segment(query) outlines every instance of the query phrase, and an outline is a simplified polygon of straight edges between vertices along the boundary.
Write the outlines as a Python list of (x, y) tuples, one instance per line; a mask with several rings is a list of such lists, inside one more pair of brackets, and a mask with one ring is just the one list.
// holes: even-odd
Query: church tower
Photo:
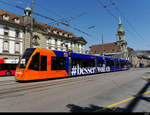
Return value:
[(32, 34), (33, 28), (34, 18), (32, 16), (32, 9), (30, 7), (26, 7), (24, 11), (23, 21), (25, 28), (24, 43), (24, 50), (26, 50), (28, 48), (32, 48)]
[(120, 47), (121, 53), (120, 59), (121, 58), (127, 59), (128, 58), (128, 54), (127, 43), (125, 39), (125, 32), (123, 28), (122, 29), (122, 24), (120, 16), (119, 17), (119, 25), (117, 33), (117, 43)]
[(120, 42), (125, 41), (125, 32), (123, 28), (122, 29), (122, 24), (120, 16), (119, 19), (119, 25), (117, 33), (117, 42)]

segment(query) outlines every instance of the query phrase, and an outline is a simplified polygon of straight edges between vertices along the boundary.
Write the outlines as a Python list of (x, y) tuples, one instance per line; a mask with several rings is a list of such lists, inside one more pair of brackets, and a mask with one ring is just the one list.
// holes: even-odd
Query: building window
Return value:
[(72, 35), (69, 35), (69, 38), (72, 38)]
[(59, 32), (59, 35), (62, 36), (64, 34), (61, 32)]
[(4, 51), (8, 51), (9, 49), (9, 45), (8, 41), (4, 41), (4, 48), (3, 46)]
[(55, 40), (55, 44), (57, 47), (57, 44), (58, 40), (56, 38)]
[(20, 45), (21, 44), (17, 43), (15, 45), (15, 52), (17, 52), (18, 53), (20, 49)]
[(57, 34), (57, 31), (55, 30), (52, 32), (55, 34)]
[(51, 33), (51, 28), (49, 26), (47, 29), (48, 33)]
[(119, 35), (119, 41), (121, 41), (121, 37)]
[(4, 27), (4, 36), (8, 36), (9, 34), (9, 28), (8, 27)]
[(40, 37), (38, 35), (34, 35), (32, 40), (32, 44), (36, 46), (37, 46), (41, 45), (39, 43)]
[(18, 30), (16, 30), (16, 38), (19, 38), (20, 31)]
[(8, 36), (8, 32), (4, 32), (4, 36)]
[(51, 44), (49, 43), (51, 43), (51, 38), (49, 37), (47, 37), (47, 43)]

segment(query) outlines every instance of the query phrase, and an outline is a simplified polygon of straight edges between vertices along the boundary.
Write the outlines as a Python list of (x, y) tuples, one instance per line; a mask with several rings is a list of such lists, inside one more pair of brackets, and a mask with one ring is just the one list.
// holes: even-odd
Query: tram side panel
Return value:
[(56, 75), (55, 76), (59, 75), (57, 76), (59, 77), (69, 77), (69, 66), (70, 68), (69, 63), (70, 65), (69, 60), (70, 62), (69, 57), (69, 53), (68, 52), (60, 51), (53, 50), (54, 54), (55, 52), (56, 57), (51, 57), (51, 72), (54, 72)]
[(87, 75), (97, 73), (96, 66), (96, 56), (89, 55), (85, 54), (71, 53), (71, 76), (76, 76)]
[(121, 71), (120, 59), (116, 58), (114, 59), (116, 71)]
[(101, 56), (97, 56), (97, 73), (101, 73), (110, 72), (110, 67), (108, 66), (106, 66), (106, 62), (105, 57)]
[(115, 65), (114, 58), (106, 57), (105, 59), (106, 63), (106, 67), (109, 67), (109, 71), (107, 72), (114, 72), (116, 69)]
[(120, 63), (121, 69), (122, 71), (127, 70), (128, 70), (127, 60), (123, 59), (120, 59)]

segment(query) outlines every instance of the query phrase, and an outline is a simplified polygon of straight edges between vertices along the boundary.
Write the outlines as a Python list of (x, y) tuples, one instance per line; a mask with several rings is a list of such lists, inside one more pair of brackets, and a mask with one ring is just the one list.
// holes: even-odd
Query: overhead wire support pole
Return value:
[(33, 17), (34, 11), (33, 12), (34, 8), (34, 4), (33, 0), (31, 2), (31, 10), (32, 8), (31, 17), (31, 29), (30, 36), (31, 34), (30, 43), (30, 48), (34, 47), (33, 46), (32, 44), (33, 36), (33, 27), (34, 29), (33, 25), (33, 21), (34, 21)]
[(102, 56), (104, 56), (104, 33), (102, 31), (102, 39), (101, 37), (102, 43)]

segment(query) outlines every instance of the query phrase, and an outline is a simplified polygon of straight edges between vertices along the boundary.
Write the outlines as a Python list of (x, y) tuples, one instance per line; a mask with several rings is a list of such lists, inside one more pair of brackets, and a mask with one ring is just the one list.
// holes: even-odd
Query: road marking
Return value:
[(114, 107), (123, 103), (127, 102), (136, 98), (137, 97), (131, 97), (129, 98), (116, 103), (110, 105), (103, 108), (103, 110)]
[(149, 94), (150, 92), (150, 91), (148, 91), (143, 94), (144, 95)]
[[(129, 101), (132, 100), (133, 100), (137, 97), (136, 96), (132, 96), (134, 97), (131, 97), (121, 101), (115, 103), (105, 107), (102, 109), (100, 109), (93, 112), (99, 112), (99, 111), (108, 109), (116, 106)], [(142, 94), (143, 95), (150, 94), (150, 91), (148, 91)]]

